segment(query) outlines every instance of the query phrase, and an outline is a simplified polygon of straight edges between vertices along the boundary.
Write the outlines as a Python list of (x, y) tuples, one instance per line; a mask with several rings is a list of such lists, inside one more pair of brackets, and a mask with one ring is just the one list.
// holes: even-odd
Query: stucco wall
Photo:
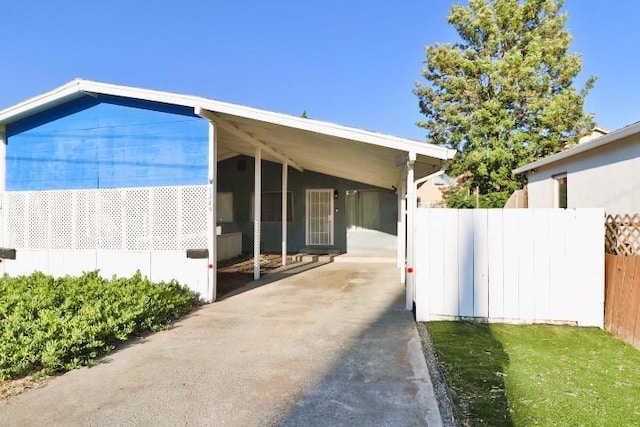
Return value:
[[(346, 212), (346, 190), (379, 189), (380, 201), (380, 231), (390, 235), (397, 235), (397, 197), (392, 190), (384, 189), (357, 182), (308, 171), (302, 172), (289, 168), (288, 191), (293, 192), (293, 221), (288, 223), (288, 250), (298, 251), (305, 247), (305, 198), (307, 189), (337, 189), (337, 197), (334, 201), (334, 245), (330, 247), (346, 251), (347, 247)], [(221, 224), (223, 233), (239, 231), (243, 232), (243, 251), (251, 251), (253, 247), (253, 224), (251, 220), (251, 200), (254, 183), (254, 158), (240, 156), (218, 163), (218, 192), (233, 192), (234, 222)], [(281, 251), (281, 222), (263, 222), (261, 226), (261, 245), (263, 251), (276, 252)], [(281, 191), (281, 165), (263, 160), (262, 167), (262, 192)]]
[(424, 207), (440, 207), (444, 206), (444, 199), (442, 190), (444, 186), (438, 185), (432, 180), (427, 182), (423, 184), (418, 188), (416, 193), (419, 202), (419, 206)]
[(567, 172), (567, 204), (569, 208), (580, 208), (603, 207), (607, 213), (635, 213), (640, 212), (640, 135), (632, 137), (597, 148), (536, 170), (534, 174), (528, 174), (528, 204), (530, 208), (545, 208), (554, 207), (554, 181), (552, 176)]

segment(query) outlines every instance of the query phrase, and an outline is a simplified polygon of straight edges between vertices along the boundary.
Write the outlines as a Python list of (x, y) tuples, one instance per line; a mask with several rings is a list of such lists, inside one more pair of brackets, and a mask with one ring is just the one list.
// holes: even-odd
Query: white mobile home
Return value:
[(235, 241), (254, 254), (254, 277), (258, 279), (260, 254), (264, 249), (290, 252), (308, 246), (324, 250), (348, 251), (354, 242), (358, 250), (397, 249), (398, 267), (405, 266), (406, 228), (404, 201), (407, 196), (415, 205), (414, 181), (441, 169), (455, 152), (439, 146), (320, 121), (275, 113), (194, 96), (142, 89), (78, 79), (51, 91), (0, 111), (0, 246), (17, 256), (0, 265), (1, 272), (24, 275), (37, 270), (57, 276), (98, 269), (105, 275), (129, 275), (138, 270), (155, 281), (176, 279), (199, 292), (205, 301), (216, 299), (216, 265), (219, 242)]
[(603, 207), (608, 214), (623, 214), (640, 212), (640, 123), (636, 123), (619, 130), (591, 139), (576, 146), (514, 170), (515, 174), (525, 174), (527, 178), (528, 208), (550, 208), (554, 207), (579, 208)]

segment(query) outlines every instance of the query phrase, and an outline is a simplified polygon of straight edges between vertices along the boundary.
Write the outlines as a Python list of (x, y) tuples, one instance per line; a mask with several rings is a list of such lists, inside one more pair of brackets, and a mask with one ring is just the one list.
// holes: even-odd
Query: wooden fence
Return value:
[(604, 234), (603, 227), (604, 211), (600, 209), (489, 209), (462, 210), (448, 209), (418, 209), (416, 215), (415, 260), (416, 316), (419, 321), (443, 319), (473, 318), (488, 321), (519, 323), (529, 322), (552, 323), (564, 323), (604, 327)]
[(640, 255), (640, 214), (632, 215), (607, 215), (605, 222), (605, 251), (610, 254), (617, 255)]
[(605, 291), (605, 329), (620, 339), (633, 346), (640, 349), (640, 215), (609, 215), (606, 220)]

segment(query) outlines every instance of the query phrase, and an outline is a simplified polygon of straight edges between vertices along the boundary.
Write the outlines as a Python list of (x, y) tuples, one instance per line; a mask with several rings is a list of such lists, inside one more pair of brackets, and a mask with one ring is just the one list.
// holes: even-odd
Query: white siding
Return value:
[(539, 168), (532, 174), (528, 174), (528, 208), (548, 208), (553, 207), (554, 199), (554, 181), (552, 176), (563, 172), (567, 172), (568, 208), (582, 208), (603, 207), (607, 213), (633, 213), (640, 212), (640, 136), (635, 136), (597, 148), (558, 162)]
[(42, 250), (20, 249), (17, 253), (17, 260), (5, 260), (0, 265), (0, 274), (7, 274), (11, 276), (28, 275), (38, 271), (57, 277), (68, 275), (79, 275), (86, 271), (99, 270), (102, 277), (110, 278), (114, 275), (120, 277), (130, 277), (138, 270), (152, 281), (168, 281), (174, 279), (200, 294), (203, 299), (208, 290), (208, 264), (207, 259), (187, 259), (183, 250), (171, 251), (135, 251), (93, 250)]

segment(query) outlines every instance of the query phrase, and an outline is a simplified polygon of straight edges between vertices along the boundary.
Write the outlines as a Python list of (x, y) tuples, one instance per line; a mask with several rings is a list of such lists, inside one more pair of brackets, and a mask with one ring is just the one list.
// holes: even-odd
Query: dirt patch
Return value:
[(38, 388), (42, 386), (52, 378), (51, 376), (36, 378), (29, 376), (23, 378), (12, 380), (0, 381), (0, 401), (5, 400), (13, 396), (15, 396), (27, 390)]
[[(217, 287), (218, 297), (220, 298), (240, 288), (253, 281), (253, 256), (245, 255), (228, 260), (218, 262), (217, 279)], [(260, 258), (260, 267), (261, 275), (267, 274), (281, 267), (281, 263), (282, 257), (278, 254), (262, 254)], [(294, 257), (288, 255), (287, 264), (290, 265), (294, 263)]]
[[(228, 260), (218, 262), (218, 273), (234, 273), (253, 274), (253, 256), (245, 255)], [(273, 254), (262, 254), (260, 257), (260, 269), (261, 273), (267, 273), (270, 271), (280, 267), (282, 258), (281, 255)], [(290, 264), (294, 261), (292, 256), (287, 256), (287, 263)]]

